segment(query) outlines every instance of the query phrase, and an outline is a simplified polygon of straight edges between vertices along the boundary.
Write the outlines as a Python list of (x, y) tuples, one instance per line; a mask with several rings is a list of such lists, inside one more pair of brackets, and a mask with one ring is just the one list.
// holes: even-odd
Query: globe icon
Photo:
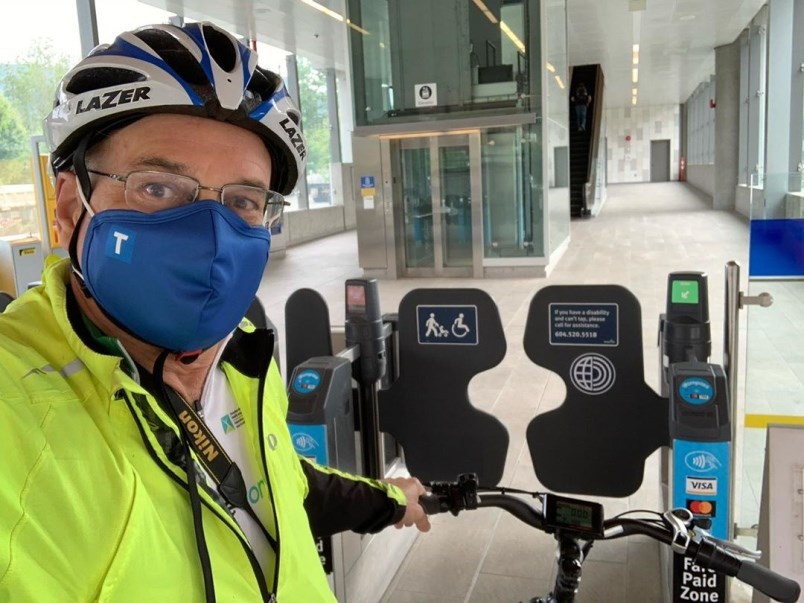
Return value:
[(612, 387), (616, 380), (616, 370), (608, 358), (600, 354), (590, 353), (579, 356), (574, 360), (570, 368), (570, 377), (574, 386), (580, 391), (589, 395), (599, 395), (604, 393)]

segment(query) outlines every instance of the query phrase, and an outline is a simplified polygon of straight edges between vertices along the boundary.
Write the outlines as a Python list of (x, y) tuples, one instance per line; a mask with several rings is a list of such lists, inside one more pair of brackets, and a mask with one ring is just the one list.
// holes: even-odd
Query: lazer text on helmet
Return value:
[(299, 155), (300, 159), (304, 159), (306, 152), (301, 134), (295, 127), (288, 124), (294, 124), (288, 117), (279, 122), (282, 127), (288, 135), (290, 142), (294, 145), (296, 150)]
[(104, 93), (104, 94), (91, 97), (84, 107), (83, 100), (79, 100), (76, 109), (76, 114), (98, 109), (106, 109), (115, 107), (122, 104), (132, 103), (143, 100), (150, 100), (149, 93), (151, 88), (147, 86), (140, 87), (124, 90), (117, 90)]

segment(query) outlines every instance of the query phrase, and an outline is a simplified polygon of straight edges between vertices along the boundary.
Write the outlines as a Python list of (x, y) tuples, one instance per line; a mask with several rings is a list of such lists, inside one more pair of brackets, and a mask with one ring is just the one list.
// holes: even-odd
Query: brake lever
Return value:
[[(692, 521), (692, 514), (685, 509), (672, 509), (663, 513), (662, 516), (665, 522), (673, 531), (672, 539), (670, 545), (673, 551), (682, 554), (686, 553), (690, 542), (689, 526)], [(685, 510), (684, 519), (680, 516)]]
[(697, 526), (693, 528), (693, 535), (707, 540), (730, 553), (756, 561), (760, 560), (762, 556), (762, 551), (749, 549), (735, 542), (719, 538), (712, 535), (709, 531)]

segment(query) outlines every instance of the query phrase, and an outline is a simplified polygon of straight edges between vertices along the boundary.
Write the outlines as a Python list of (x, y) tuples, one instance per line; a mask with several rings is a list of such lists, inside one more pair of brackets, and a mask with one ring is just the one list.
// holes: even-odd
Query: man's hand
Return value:
[(385, 480), (401, 489), (406, 496), (407, 502), (405, 513), (403, 518), (399, 523), (395, 524), (395, 528), (409, 527), (415, 524), (418, 529), (422, 532), (426, 532), (430, 530), (430, 524), (429, 519), (424, 510), (418, 502), (420, 496), (426, 494), (426, 490), (418, 479), (413, 477), (407, 478), (392, 478)]

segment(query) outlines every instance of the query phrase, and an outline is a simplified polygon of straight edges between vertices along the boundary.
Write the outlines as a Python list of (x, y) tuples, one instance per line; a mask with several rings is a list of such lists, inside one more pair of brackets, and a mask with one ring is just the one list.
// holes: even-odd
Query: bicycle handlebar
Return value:
[[(603, 535), (592, 536), (574, 533), (578, 540), (609, 540), (635, 534), (645, 535), (673, 547), (674, 551), (689, 557), (700, 567), (734, 577), (782, 603), (795, 603), (799, 597), (801, 589), (798, 583), (748, 559), (744, 559), (730, 552), (715, 542), (709, 534), (694, 527), (688, 532), (685, 544), (681, 545), (677, 541), (672, 527), (666, 520), (662, 523), (637, 518), (616, 517), (603, 521)], [(539, 530), (549, 533), (557, 531), (546, 525), (543, 512), (523, 499), (501, 490), (495, 493), (477, 492), (477, 481), (461, 479), (456, 482), (438, 482), (430, 484), (431, 490), (427, 495), (420, 497), (419, 502), (428, 515), (449, 511), (456, 516), (460, 511), (486, 507), (498, 507), (510, 513), (523, 522)]]

